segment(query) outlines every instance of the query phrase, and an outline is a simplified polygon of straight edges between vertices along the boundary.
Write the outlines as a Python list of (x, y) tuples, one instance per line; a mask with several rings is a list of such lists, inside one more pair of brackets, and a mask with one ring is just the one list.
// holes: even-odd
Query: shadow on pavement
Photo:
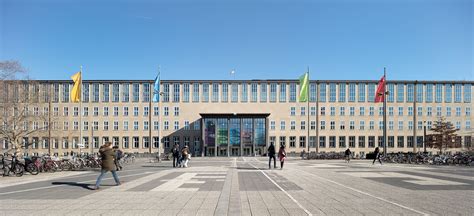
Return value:
[(82, 183), (74, 182), (52, 182), (52, 185), (64, 185), (80, 187), (85, 188), (83, 189), (93, 190), (93, 188), (91, 188), (95, 185), (91, 184)]

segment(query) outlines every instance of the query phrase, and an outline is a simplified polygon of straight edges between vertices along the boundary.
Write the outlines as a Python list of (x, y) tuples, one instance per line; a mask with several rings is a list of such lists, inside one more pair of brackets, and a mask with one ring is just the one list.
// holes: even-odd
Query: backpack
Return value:
[(123, 152), (121, 150), (117, 150), (117, 159), (121, 159), (123, 155)]

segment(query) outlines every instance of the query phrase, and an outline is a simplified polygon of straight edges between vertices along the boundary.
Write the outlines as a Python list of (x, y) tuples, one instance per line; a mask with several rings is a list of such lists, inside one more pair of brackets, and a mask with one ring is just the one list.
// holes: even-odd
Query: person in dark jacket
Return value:
[(103, 177), (108, 171), (112, 172), (112, 174), (117, 186), (122, 184), (121, 183), (116, 173), (116, 169), (114, 161), (115, 161), (115, 154), (112, 148), (112, 144), (111, 142), (107, 142), (102, 146), (100, 147), (99, 152), (100, 153), (102, 162), (101, 167), (101, 173), (98, 178), (96, 182), (96, 184), (94, 190), (98, 190)]
[(376, 147), (374, 152), (375, 156), (374, 160), (373, 161), (373, 166), (375, 162), (378, 158), (379, 163), (382, 165), (382, 163), (380, 157), (379, 147)]
[(113, 146), (113, 149), (115, 154), (115, 158), (114, 162), (116, 167), (117, 172), (118, 171), (122, 170), (123, 167), (121, 166), (120, 161), (123, 156), (123, 151), (120, 150), (118, 146)]
[(274, 144), (272, 143), (271, 143), (268, 149), (269, 163), (269, 169), (271, 169), (271, 161), (273, 157), (274, 167), (275, 169), (276, 167), (276, 162), (275, 153), (276, 153)]
[(345, 151), (344, 158), (345, 156), (345, 160), (348, 164), (350, 162), (351, 152), (349, 148)]
[(280, 168), (283, 169), (284, 162), (286, 159), (286, 154), (285, 145), (281, 145), (279, 151), (279, 153), (278, 154), (281, 166)]
[(173, 163), (173, 167), (177, 167), (179, 162), (179, 157), (180, 153), (179, 146), (178, 144), (175, 144), (173, 150), (172, 148)]

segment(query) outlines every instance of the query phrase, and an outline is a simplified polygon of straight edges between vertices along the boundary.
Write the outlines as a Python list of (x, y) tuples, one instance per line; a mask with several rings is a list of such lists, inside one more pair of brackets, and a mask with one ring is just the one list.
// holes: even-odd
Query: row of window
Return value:
[[(376, 130), (376, 121), (369, 121), (367, 126), (365, 121), (348, 121), (348, 125), (345, 121), (339, 121), (336, 127), (336, 121), (327, 121), (322, 120), (319, 125), (321, 132), (327, 129), (332, 130), (340, 129), (338, 130), (366, 130), (366, 125), (368, 130)], [(120, 121), (109, 122), (104, 120), (100, 126), (98, 121), (83, 121), (82, 128), (85, 132), (90, 129), (98, 132), (100, 127), (102, 131), (107, 131), (111, 130), (116, 131), (120, 130)], [(123, 131), (130, 131), (129, 127), (132, 126), (131, 130), (137, 131), (141, 129), (140, 125), (144, 131), (148, 131), (150, 128), (149, 121), (144, 121), (140, 123), (139, 121), (133, 121), (131, 125), (129, 125), (129, 121), (123, 121), (121, 127)], [(414, 129), (414, 121), (408, 121), (408, 125), (405, 126), (405, 121), (399, 121), (397, 122), (389, 120), (388, 123), (388, 130), (395, 130), (396, 127), (400, 131), (405, 129), (410, 130)], [(200, 130), (201, 126), (200, 121), (190, 122), (185, 120), (183, 130)], [(31, 127), (35, 130), (47, 130), (49, 126), (47, 121), (44, 121), (41, 126), (39, 122), (33, 121)], [(428, 130), (432, 128), (434, 123), (431, 121), (426, 121), (426, 126), (423, 121), (417, 121), (417, 130), (422, 130), (425, 125)], [(171, 122), (165, 120), (163, 123), (163, 130), (167, 131), (171, 129), (170, 126)], [(297, 130), (297, 121), (290, 121), (289, 130)], [(275, 131), (277, 127), (276, 122), (277, 121), (271, 120), (269, 131)], [(69, 121), (63, 121), (62, 129), (66, 131), (70, 129)], [(279, 128), (282, 132), (286, 130), (286, 121), (280, 121)], [(180, 130), (180, 121), (173, 121), (173, 130)], [(467, 130), (471, 129), (471, 121), (467, 119), (464, 123), (464, 128)], [(152, 130), (159, 131), (159, 121), (153, 121)], [(52, 122), (52, 130), (60, 130), (61, 128), (58, 122)], [(457, 121), (453, 123), (456, 129), (462, 129), (462, 121)], [(73, 121), (72, 130), (79, 130), (79, 121)], [(301, 130), (306, 130), (306, 121), (300, 121), (299, 128)], [(316, 121), (310, 121), (310, 130), (316, 130)], [(27, 121), (22, 124), (23, 130), (28, 130), (30, 126)], [(378, 121), (378, 129), (383, 130), (384, 126), (382, 121)], [(4, 121), (2, 127), (6, 128), (7, 124)], [(395, 123), (399, 123), (396, 126)]]
[[(25, 121), (20, 127), (26, 131), (30, 127), (34, 130), (48, 130), (49, 126), (47, 121), (44, 121), (42, 125), (40, 125), (40, 122), (34, 121), (29, 126), (29, 122)], [(107, 121), (103, 121), (101, 126), (101, 130), (105, 131), (112, 130), (116, 131), (120, 130), (119, 121), (115, 121), (111, 122)], [(84, 131), (88, 131), (90, 127), (94, 131), (98, 131), (100, 126), (98, 121), (93, 121), (91, 122), (87, 121), (83, 121), (82, 127)], [(191, 123), (188, 121), (184, 121), (184, 130), (200, 130), (200, 121), (196, 121)], [(136, 131), (140, 130), (140, 121), (132, 121), (132, 130)], [(129, 130), (129, 121), (123, 121), (121, 127), (122, 125), (122, 130), (127, 131)], [(149, 121), (142, 121), (143, 130), (148, 131), (150, 128)], [(62, 125), (62, 129), (66, 131), (70, 130), (70, 126), (68, 121), (64, 121)], [(52, 122), (51, 129), (54, 130), (60, 130), (61, 128), (58, 122)], [(79, 121), (72, 121), (72, 130), (79, 130)], [(163, 130), (170, 130), (170, 122), (166, 120), (163, 123)], [(159, 121), (153, 121), (152, 130), (159, 130)], [(174, 121), (173, 128), (175, 130), (180, 130), (180, 121)], [(5, 130), (8, 126), (6, 122), (3, 122), (2, 126)]]
[[(328, 129), (333, 130), (339, 129), (340, 130), (357, 130), (365, 130), (366, 126), (365, 121), (359, 121), (357, 126), (355, 121), (349, 121), (347, 126), (345, 121), (339, 121), (338, 128), (336, 125), (336, 121), (328, 121), (329, 125), (326, 124), (326, 121), (321, 121), (319, 126), (321, 131)], [(406, 128), (405, 127), (404, 121), (399, 121), (397, 126), (398, 130), (403, 130), (405, 129), (410, 130), (414, 129), (413, 121), (408, 121), (408, 124)], [(433, 126), (433, 121), (426, 121), (426, 125), (421, 121), (417, 121), (417, 129), (421, 131), (425, 125), (429, 131)], [(395, 121), (388, 121), (388, 130), (395, 130)], [(290, 121), (290, 130), (296, 130), (297, 128), (296, 121)], [(375, 121), (369, 121), (368, 130), (375, 130)], [(277, 126), (275, 121), (270, 121), (270, 130), (275, 131)], [(286, 121), (280, 121), (280, 130), (282, 131), (286, 130)], [(472, 121), (468, 120), (464, 122), (465, 129), (471, 129), (471, 122)], [(316, 121), (310, 121), (310, 130), (316, 130)], [(306, 130), (306, 121), (300, 121), (300, 125), (299, 129)], [(456, 121), (454, 125), (456, 129), (462, 129), (461, 121)], [(378, 121), (378, 129), (381, 130), (384, 128), (383, 121)]]
[[(338, 136), (340, 137), (332, 136), (319, 136), (319, 148), (348, 148), (366, 148), (383, 147), (384, 141), (382, 136)], [(387, 136), (387, 148), (413, 148), (415, 144), (414, 136)], [(290, 136), (288, 140), (288, 146), (287, 143), (287, 136), (279, 136), (278, 143), (280, 146), (284, 145), (290, 148), (295, 148), (297, 147), (302, 148), (306, 148), (306, 136)], [(464, 141), (460, 135), (456, 139), (456, 146), (459, 147), (463, 146), (469, 149), (472, 145), (472, 136), (464, 136)], [(416, 147), (423, 147), (424, 140), (423, 142), (424, 136), (416, 136)], [(311, 148), (316, 148), (316, 136), (310, 136), (309, 143)], [(277, 141), (275, 135), (270, 137), (270, 143), (276, 145)], [(377, 143), (375, 142), (377, 137)]]
[[(438, 106), (435, 111), (437, 116), (445, 116), (449, 117), (453, 115), (460, 117), (463, 113), (466, 117), (471, 115), (471, 107), (464, 107), (464, 113), (461, 107), (445, 107), (443, 113), (443, 107)], [(357, 110), (357, 115), (362, 116), (366, 115), (366, 107), (339, 107), (338, 112), (340, 116), (345, 116), (346, 114), (350, 116), (355, 116)], [(115, 106), (110, 111), (109, 107), (102, 107), (101, 112), (102, 116), (109, 116), (109, 114), (116, 116), (120, 115), (120, 111), (119, 107)], [(404, 116), (405, 111), (405, 107), (394, 107), (391, 106), (387, 107), (388, 112), (388, 116), (395, 116), (395, 109), (398, 116)], [(93, 107), (91, 111), (89, 107), (82, 107), (82, 115), (85, 116), (99, 116), (99, 107)], [(332, 116), (336, 116), (336, 107), (325, 107), (323, 106), (319, 108), (320, 110), (320, 116), (324, 116), (328, 115)], [(433, 116), (433, 107), (417, 107), (417, 116), (424, 116), (424, 112), (426, 116)], [(369, 106), (367, 112), (368, 116), (374, 116), (376, 107), (379, 116), (383, 116), (383, 107), (379, 106), (380, 107)], [(49, 111), (49, 107), (43, 107), (42, 113), (38, 106), (34, 107), (31, 114), (37, 116), (42, 115), (47, 115)], [(129, 107), (122, 107), (122, 116), (130, 116), (130, 111)], [(140, 111), (139, 107), (133, 107), (132, 112), (133, 116), (140, 116)], [(170, 107), (165, 106), (163, 109), (163, 116), (170, 116)], [(72, 107), (72, 116), (79, 116), (79, 107)], [(63, 107), (62, 116), (69, 116), (70, 111), (69, 107)], [(142, 107), (142, 116), (149, 116), (149, 107)], [(173, 107), (173, 116), (180, 116), (180, 107)], [(407, 116), (413, 116), (414, 112), (413, 107), (407, 107)], [(159, 107), (155, 106), (153, 108), (153, 116), (159, 116)], [(299, 115), (304, 116), (306, 115), (306, 107), (300, 107)], [(53, 107), (53, 116), (59, 116), (59, 107)], [(290, 116), (296, 116), (296, 107), (290, 107)], [(310, 115), (315, 117), (316, 111), (316, 107), (310, 107)], [(17, 115), (19, 110), (13, 110), (12, 114)], [(6, 109), (3, 110), (4, 114), (7, 114)], [(30, 111), (26, 108), (25, 113)]]
[[(338, 112), (340, 116), (345, 116), (346, 114), (350, 116), (356, 116), (356, 107), (357, 109), (357, 114), (360, 116), (366, 116), (366, 107), (357, 107), (352, 106), (350, 107), (339, 107)], [(453, 111), (456, 117), (462, 116), (462, 107), (454, 107), (454, 111), (452, 107), (445, 107), (444, 116), (452, 116)], [(331, 116), (336, 116), (336, 107), (332, 106), (330, 107), (325, 107), (323, 106), (319, 108), (320, 112), (319, 115), (322, 116), (330, 115)], [(397, 110), (398, 116), (404, 116), (405, 111), (404, 107), (396, 107), (388, 106), (387, 111), (388, 116), (395, 116), (395, 110)], [(417, 107), (417, 116), (423, 116), (425, 112), (427, 116), (433, 116), (433, 107)], [(435, 112), (436, 110), (436, 116), (443, 116), (443, 107), (437, 106)], [(370, 106), (368, 109), (368, 116), (374, 116), (376, 107)], [(465, 107), (464, 112), (464, 116), (471, 116), (471, 107)], [(413, 107), (407, 107), (407, 116), (413, 116), (414, 112)], [(299, 115), (304, 116), (306, 115), (306, 107), (300, 107)], [(296, 107), (290, 107), (290, 116), (296, 116)], [(316, 107), (310, 107), (310, 115), (315, 117), (316, 111)], [(379, 116), (383, 116), (384, 111), (382, 106), (377, 107)], [(329, 108), (329, 110), (325, 109)]]
[[(162, 83), (161, 89), (163, 93), (161, 99), (164, 102), (272, 102), (297, 102), (299, 83), (254, 83), (244, 82), (241, 83)], [(388, 93), (387, 102), (415, 102), (413, 101), (432, 103), (471, 102), (472, 84), (416, 84), (396, 83), (388, 83), (387, 88)], [(83, 83), (82, 102), (149, 102), (152, 96), (153, 83)], [(313, 103), (318, 97), (320, 102), (374, 102), (376, 83), (318, 83), (311, 83), (309, 87), (309, 98)], [(69, 95), (72, 84), (68, 83), (55, 83), (51, 85), (44, 83), (30, 86), (25, 83), (23, 87), (5, 85), (0, 87), (4, 90), (4, 94), (0, 96), (0, 102), (6, 98), (11, 97), (17, 100), (22, 91), (20, 88), (29, 89), (24, 97), (30, 97), (35, 100), (49, 101), (50, 99), (54, 102), (69, 102)], [(51, 99), (49, 92), (52, 92)]]
[[(357, 148), (366, 148), (383, 147), (384, 141), (382, 136), (319, 136), (319, 147), (322, 148)], [(120, 137), (102, 137), (102, 143), (110, 141), (115, 146), (119, 146), (124, 149), (146, 149), (150, 148), (150, 137), (146, 136), (142, 137), (135, 136), (131, 137), (121, 137), (121, 144)], [(423, 147), (424, 140), (424, 136), (417, 136), (415, 141), (414, 136), (387, 136), (387, 148), (413, 148), (415, 144), (418, 147)], [(290, 148), (306, 148), (307, 141), (306, 136), (278, 136), (278, 144), (275, 136), (269, 136), (269, 143), (275, 145), (279, 144), (280, 146), (284, 145)], [(193, 147), (201, 146), (201, 138), (197, 136), (195, 137), (184, 137), (174, 136), (172, 137), (163, 137), (162, 140), (165, 149), (169, 149), (171, 144), (185, 145), (192, 146), (189, 144), (193, 143)], [(79, 137), (73, 137), (71, 141), (66, 137), (60, 139), (54, 137), (51, 141), (51, 149), (78, 149)], [(26, 149), (48, 149), (50, 143), (48, 138), (33, 137), (30, 141), (28, 138), (23, 138), (23, 144)], [(92, 137), (90, 141), (88, 137), (83, 137), (82, 143), (86, 149), (94, 148), (98, 149), (100, 145), (99, 141), (99, 137)], [(459, 136), (455, 138), (458, 147), (470, 148), (472, 145), (472, 136)], [(159, 148), (159, 137), (153, 136), (151, 142), (151, 147), (155, 149)], [(316, 136), (309, 136), (309, 147), (316, 148)], [(5, 140), (1, 140), (3, 149), (9, 149), (9, 143)]]

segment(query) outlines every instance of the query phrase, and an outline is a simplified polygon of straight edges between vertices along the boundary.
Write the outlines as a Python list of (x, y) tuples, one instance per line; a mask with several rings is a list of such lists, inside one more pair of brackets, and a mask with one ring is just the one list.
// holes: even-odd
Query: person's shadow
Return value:
[(52, 182), (53, 185), (65, 185), (81, 187), (85, 189), (91, 190), (95, 190), (89, 186), (93, 186), (93, 184), (80, 183), (76, 182)]

